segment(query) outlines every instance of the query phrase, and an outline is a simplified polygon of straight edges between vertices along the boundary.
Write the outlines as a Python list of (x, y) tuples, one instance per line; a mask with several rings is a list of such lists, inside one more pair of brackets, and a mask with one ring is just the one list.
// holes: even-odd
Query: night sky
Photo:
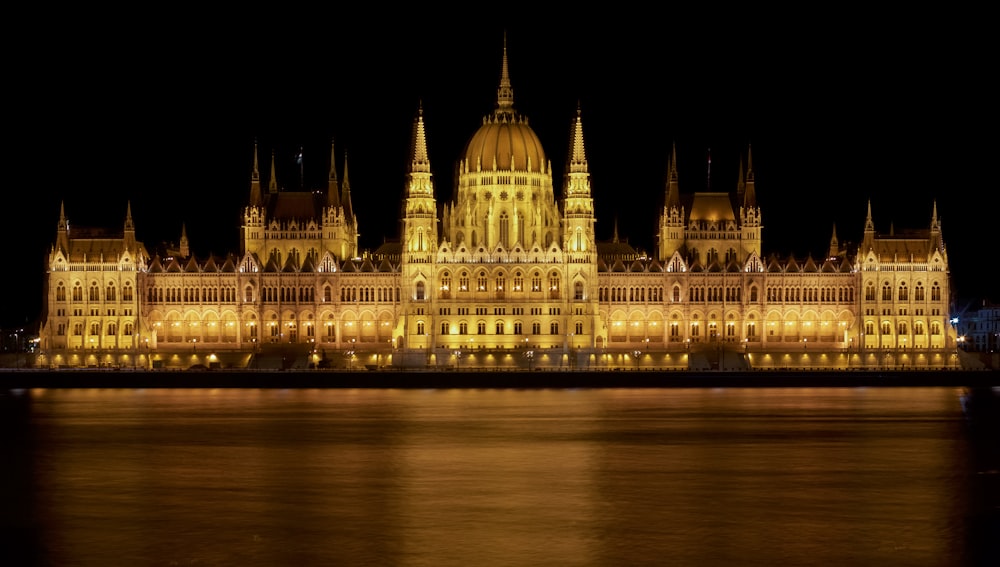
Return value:
[[(438, 200), (451, 199), (454, 167), (466, 141), (494, 108), (505, 33), (516, 110), (529, 119), (557, 172), (562, 173), (572, 118), (580, 105), (601, 239), (610, 239), (616, 218), (621, 238), (652, 252), (670, 145), (677, 144), (681, 192), (734, 190), (741, 156), (751, 144), (767, 254), (822, 257), (835, 224), (840, 242), (860, 240), (869, 200), (877, 229), (927, 228), (936, 200), (960, 310), (985, 298), (1000, 302), (1000, 286), (984, 277), (997, 250), (997, 137), (995, 48), (977, 28), (983, 16), (941, 13), (905, 22), (894, 14), (805, 13), (735, 16), (726, 22), (679, 14), (598, 14), (540, 21), (528, 14), (438, 17), (400, 16), (388, 25), (363, 17), (320, 18), (318, 14), (265, 15), (250, 27), (191, 13), (131, 14), (132, 32), (91, 12), (63, 15), (8, 52), (15, 54), (7, 84), (10, 182), (19, 204), (6, 207), (12, 261), (0, 325), (28, 324), (40, 314), (45, 255), (53, 244), (61, 201), (71, 225), (121, 227), (129, 202), (139, 238), (149, 245), (178, 238), (184, 224), (195, 255), (238, 252), (240, 214), (247, 201), (253, 144), (259, 143), (265, 182), (270, 152), (276, 153), (279, 183), (289, 189), (325, 187), (331, 140), (335, 141), (341, 178), (345, 151), (363, 248), (396, 238), (413, 120), (422, 104)], [(303, 180), (293, 159), (304, 148)]]

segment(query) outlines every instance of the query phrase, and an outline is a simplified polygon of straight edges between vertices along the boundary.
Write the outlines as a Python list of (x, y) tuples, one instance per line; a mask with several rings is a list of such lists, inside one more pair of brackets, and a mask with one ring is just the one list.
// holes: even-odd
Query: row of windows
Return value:
[[(459, 322), (457, 327), (453, 327), (448, 321), (440, 323), (440, 335), (447, 335), (452, 334), (465, 335), (469, 334), (469, 324), (466, 322)], [(504, 335), (506, 331), (506, 324), (502, 321), (496, 321), (494, 327), (495, 335)], [(487, 322), (480, 321), (476, 323), (476, 334), (481, 335), (487, 334)], [(531, 325), (531, 335), (542, 335), (542, 324), (534, 321)], [(560, 334), (560, 327), (558, 322), (551, 322), (548, 329), (550, 335), (556, 335)], [(521, 321), (513, 323), (513, 335), (519, 335), (524, 334)], [(574, 324), (575, 334), (582, 335), (585, 327), (581, 321)], [(417, 334), (421, 335), (425, 334), (425, 323), (422, 321), (417, 321)]]
[(833, 303), (831, 302), (854, 303), (854, 288), (849, 286), (815, 288), (811, 287), (776, 287), (767, 287), (767, 301), (772, 302)]
[[(909, 289), (906, 282), (901, 282), (897, 288), (896, 299), (899, 301), (909, 301)], [(918, 282), (913, 289), (913, 301), (925, 301), (925, 293), (923, 284)], [(881, 301), (893, 301), (893, 289), (887, 281), (882, 287)], [(870, 282), (866, 285), (865, 296), (866, 301), (876, 301), (876, 289), (874, 283)], [(931, 288), (931, 301), (940, 301), (942, 296), (942, 291), (939, 284), (934, 283)]]
[[(89, 287), (87, 295), (88, 301), (95, 302), (102, 301), (100, 286), (95, 282)], [(104, 293), (103, 301), (117, 301), (118, 293), (114, 282), (109, 282), (106, 287)], [(84, 295), (83, 285), (78, 282), (74, 284), (71, 294), (73, 302), (82, 302)], [(122, 285), (121, 296), (121, 301), (133, 301), (133, 289), (130, 281)], [(63, 282), (59, 282), (56, 288), (56, 301), (67, 301), (67, 290)]]
[[(893, 330), (890, 322), (882, 322), (879, 327), (880, 335), (891, 335)], [(898, 335), (909, 335), (909, 325), (905, 322), (898, 322), (896, 330)], [(923, 322), (913, 322), (913, 335), (925, 335), (925, 330)], [(941, 335), (941, 327), (940, 323), (935, 321), (930, 323), (930, 335)], [(868, 320), (865, 324), (865, 334), (870, 335), (875, 335), (875, 323)]]
[[(119, 326), (117, 322), (108, 322), (104, 329), (107, 336), (115, 336), (118, 334)], [(72, 336), (83, 336), (85, 326), (83, 322), (73, 323)], [(89, 324), (89, 335), (93, 336), (97, 336), (101, 335), (101, 323), (96, 322)], [(133, 335), (134, 326), (132, 322), (125, 322), (121, 327), (123, 336), (129, 336)], [(61, 336), (65, 336), (67, 328), (65, 323), (58, 323), (56, 330), (56, 335)]]

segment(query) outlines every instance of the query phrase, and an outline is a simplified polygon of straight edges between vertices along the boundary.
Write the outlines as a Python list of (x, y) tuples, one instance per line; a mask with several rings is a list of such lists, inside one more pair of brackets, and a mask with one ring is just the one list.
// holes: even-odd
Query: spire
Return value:
[(569, 171), (572, 173), (586, 173), (588, 169), (585, 153), (580, 103), (578, 102), (576, 116), (573, 126), (573, 132), (570, 152)]
[(614, 221), (613, 228), (613, 237), (612, 239), (613, 243), (618, 243), (619, 241), (618, 226), (618, 219), (616, 214)]
[(748, 146), (747, 171), (745, 185), (743, 182), (741, 173), (741, 185), (744, 185), (743, 206), (748, 209), (756, 207), (756, 200), (754, 174), (752, 167), (752, 147)]
[(275, 157), (273, 149), (272, 154), (270, 170), (269, 193), (277, 193), (277, 186), (275, 168)]
[(330, 168), (328, 180), (327, 203), (327, 207), (340, 207), (339, 190), (339, 184), (335, 162), (335, 149), (333, 140), (331, 140), (331, 145)]
[(937, 207), (935, 199), (933, 205), (932, 217), (931, 222), (931, 230), (940, 230), (940, 221), (938, 217)]
[(869, 198), (867, 206), (867, 214), (864, 229), (867, 232), (874, 232), (875, 228), (872, 216), (871, 202)]
[(513, 113), (513, 90), (511, 86), (508, 69), (508, 65), (506, 41), (506, 33), (504, 33), (502, 67), (497, 103), (497, 114), (508, 114)]
[(179, 253), (181, 257), (186, 258), (190, 256), (189, 242), (188, 237), (186, 233), (186, 223), (182, 223), (182, 227), (180, 239), (179, 244)]
[(60, 201), (60, 213), (57, 227), (56, 246), (57, 249), (66, 252), (69, 248), (69, 227), (65, 212), (64, 201)]
[(344, 213), (345, 219), (349, 222), (353, 222), (353, 213), (351, 201), (349, 180), (348, 177), (348, 167), (347, 156), (345, 152), (344, 175), (342, 205), (344, 209)]
[(134, 225), (132, 217), (130, 201), (127, 204), (127, 209), (125, 223), (124, 228), (125, 232), (134, 231)]
[(423, 118), (422, 101), (418, 107), (418, 114), (414, 124), (412, 144), (412, 159), (410, 167), (410, 173), (418, 172), (429, 173), (430, 169)]
[(255, 139), (253, 154), (253, 164), (251, 176), (250, 206), (260, 206), (262, 199), (260, 184), (258, 153), (258, 147), (257, 142)]
[(833, 225), (832, 237), (831, 237), (828, 255), (828, 258), (832, 258), (839, 255), (839, 242), (837, 236), (835, 222)]
[(668, 208), (680, 207), (680, 202), (678, 178), (676, 148), (675, 142), (672, 147), (672, 151), (668, 161), (668, 166), (667, 181), (665, 193), (665, 206)]

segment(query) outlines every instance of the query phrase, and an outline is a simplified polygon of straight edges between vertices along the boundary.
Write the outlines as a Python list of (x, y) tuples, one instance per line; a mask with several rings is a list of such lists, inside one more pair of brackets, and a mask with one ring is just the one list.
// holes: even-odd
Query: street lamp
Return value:
[(528, 362), (528, 366), (529, 372), (532, 371), (533, 359), (534, 352), (533, 350), (529, 350), (524, 353), (524, 355)]

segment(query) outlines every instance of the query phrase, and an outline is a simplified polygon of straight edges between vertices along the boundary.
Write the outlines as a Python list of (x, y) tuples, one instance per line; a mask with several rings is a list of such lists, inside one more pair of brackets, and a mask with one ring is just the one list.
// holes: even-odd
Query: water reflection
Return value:
[(982, 505), (989, 471), (983, 469), (983, 439), (971, 434), (962, 410), (962, 392), (951, 388), (886, 389), (312, 390), (39, 390), (3, 397), (8, 450), (16, 457), (6, 472), (4, 494), (20, 513), (3, 516), (9, 532), (31, 536), (10, 542), (46, 565), (356, 565), (753, 565), (796, 564), (971, 565), (991, 552), (987, 537), (997, 515)]

